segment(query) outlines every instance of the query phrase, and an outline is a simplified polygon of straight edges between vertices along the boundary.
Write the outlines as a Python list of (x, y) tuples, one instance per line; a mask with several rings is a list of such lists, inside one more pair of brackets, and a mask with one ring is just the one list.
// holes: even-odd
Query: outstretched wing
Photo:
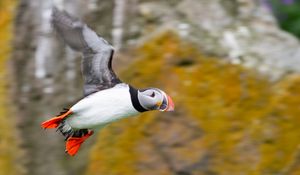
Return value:
[(54, 28), (57, 32), (69, 46), (75, 50), (79, 51), (83, 53), (82, 69), (82, 73), (84, 78), (84, 95), (86, 96), (92, 93), (112, 87), (121, 82), (114, 72), (112, 68), (112, 60), (114, 51), (112, 46), (106, 41), (100, 37), (84, 23), (68, 14), (67, 12), (58, 10), (54, 7), (52, 17), (52, 23)]

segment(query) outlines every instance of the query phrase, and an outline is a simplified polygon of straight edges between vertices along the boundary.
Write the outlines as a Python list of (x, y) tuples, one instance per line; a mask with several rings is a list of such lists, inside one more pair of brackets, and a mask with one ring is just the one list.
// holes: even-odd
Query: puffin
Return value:
[(121, 119), (137, 115), (144, 112), (156, 110), (161, 111), (174, 111), (174, 103), (170, 96), (162, 90), (157, 88), (150, 88), (138, 89), (121, 81), (115, 73), (112, 67), (112, 61), (114, 53), (114, 48), (106, 40), (101, 37), (83, 22), (65, 11), (54, 7), (52, 11), (52, 16), (51, 21), (53, 28), (64, 43), (74, 50), (82, 53), (82, 58), (81, 69), (84, 81), (83, 90), (83, 98), (68, 109), (66, 109), (57, 116), (41, 123), (42, 128), (47, 129), (56, 128), (65, 138), (65, 152), (72, 156), (76, 154), (84, 141), (96, 132), (105, 126), (111, 123)]

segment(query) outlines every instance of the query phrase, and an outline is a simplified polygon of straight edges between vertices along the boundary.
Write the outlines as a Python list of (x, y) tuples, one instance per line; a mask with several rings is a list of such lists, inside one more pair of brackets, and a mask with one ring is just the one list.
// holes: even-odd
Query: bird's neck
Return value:
[(130, 85), (129, 86), (129, 90), (131, 98), (131, 103), (132, 101), (133, 106), (137, 111), (142, 112), (149, 111), (143, 107), (140, 103), (138, 97), (138, 89), (135, 88)]

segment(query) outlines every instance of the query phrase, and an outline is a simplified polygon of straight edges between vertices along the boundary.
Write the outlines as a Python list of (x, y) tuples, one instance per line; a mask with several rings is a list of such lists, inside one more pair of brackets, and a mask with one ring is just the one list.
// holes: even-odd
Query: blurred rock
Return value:
[(299, 140), (300, 132), (299, 128), (300, 102), (300, 75), (291, 75), (287, 78), (274, 84), (266, 77), (262, 76), (256, 72), (244, 68), (240, 65), (233, 65), (216, 58), (205, 56), (191, 43), (183, 40), (175, 34), (170, 31), (157, 36), (135, 50), (138, 56), (137, 61), (130, 66), (120, 76), (137, 87), (144, 88), (151, 85), (166, 90), (172, 97), (176, 105), (174, 113), (153, 112), (146, 113), (139, 117), (126, 119), (106, 127), (98, 137), (98, 142), (92, 151), (87, 173), (89, 175), (105, 174), (140, 175), (163, 174), (167, 175), (182, 174), (196, 175), (219, 174), (286, 174), (299, 173)]
[[(152, 1), (142, 2), (138, 4), (137, 11), (135, 14), (128, 15), (126, 28), (125, 42), (133, 43), (138, 42), (140, 38), (148, 37), (164, 28), (172, 29), (186, 36), (186, 40), (192, 41), (203, 51), (208, 54), (214, 55), (228, 60), (234, 64), (240, 64), (246, 67), (255, 69), (264, 74), (270, 76), (271, 79), (278, 79), (284, 75), (291, 72), (299, 72), (300, 55), (300, 45), (298, 40), (291, 35), (279, 29), (274, 18), (267, 8), (256, 0), (247, 1), (241, 0), (233, 0), (225, 1), (215, 0), (207, 1), (186, 0), (177, 2), (167, 1)], [(129, 9), (136, 9), (134, 6), (128, 6)]]
[[(12, 67), (14, 100), (17, 110), (19, 124), (18, 128), (23, 139), (22, 146), (26, 151), (26, 167), (28, 174), (35, 175), (47, 174), (51, 175), (82, 174), (88, 165), (87, 174), (181, 174), (257, 174), (278, 174), (288, 172), (297, 172), (299, 165), (298, 161), (299, 111), (295, 106), (299, 106), (298, 76), (289, 79), (290, 74), (299, 72), (300, 53), (298, 40), (278, 28), (275, 20), (268, 10), (262, 6), (259, 0), (171, 0), (165, 1), (143, 0), (57, 0), (51, 1), (29, 0), (21, 0), (16, 15), (12, 58), (11, 63)], [(92, 140), (85, 144), (77, 157), (70, 158), (64, 154), (64, 139), (54, 132), (44, 132), (39, 128), (40, 122), (57, 114), (64, 107), (68, 107), (82, 97), (82, 80), (80, 70), (80, 54), (74, 52), (57, 40), (49, 22), (53, 4), (84, 20), (98, 33), (120, 49), (114, 60), (114, 64), (121, 78), (139, 87), (156, 86), (165, 89), (175, 98), (176, 112), (171, 114), (149, 113), (138, 118), (120, 122), (106, 128), (100, 136), (91, 154), (88, 153)], [(276, 84), (269, 80), (279, 80)], [(88, 155), (92, 157), (88, 163)]]

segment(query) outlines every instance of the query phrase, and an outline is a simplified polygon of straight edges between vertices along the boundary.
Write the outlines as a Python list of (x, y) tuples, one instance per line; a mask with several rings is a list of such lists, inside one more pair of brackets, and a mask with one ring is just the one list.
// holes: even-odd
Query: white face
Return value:
[(168, 100), (167, 96), (164, 92), (159, 89), (155, 88), (148, 88), (150, 89), (143, 90), (139, 90), (138, 93), (138, 99), (142, 107), (143, 107), (148, 110), (159, 110), (164, 111), (168, 106)]

